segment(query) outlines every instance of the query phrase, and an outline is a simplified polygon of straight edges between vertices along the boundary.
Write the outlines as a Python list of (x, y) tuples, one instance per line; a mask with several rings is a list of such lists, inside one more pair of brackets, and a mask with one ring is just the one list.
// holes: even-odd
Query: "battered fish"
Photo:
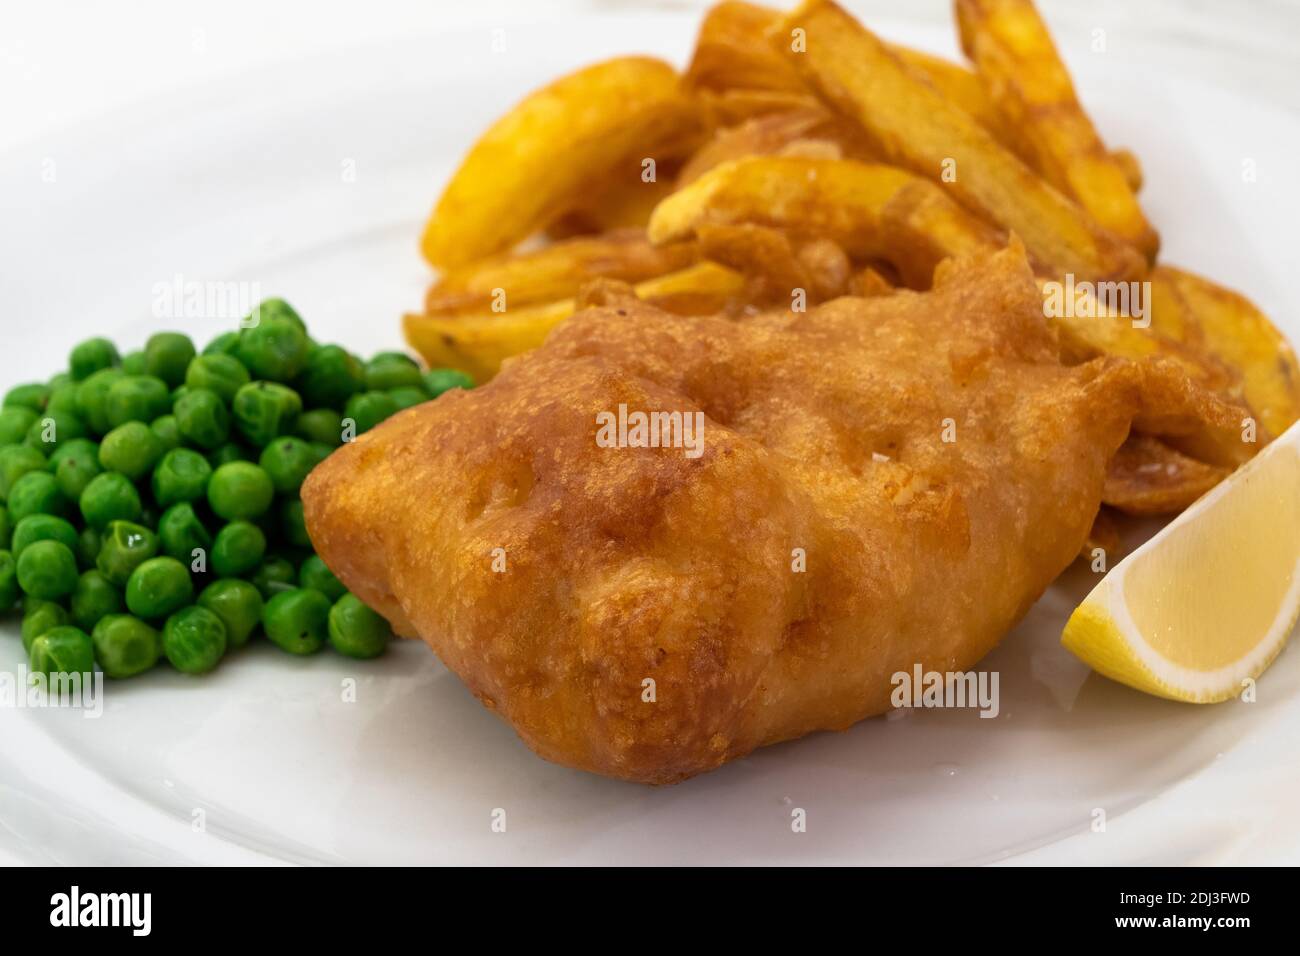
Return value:
[[(1023, 249), (1017, 244), (983, 261), (945, 262), (931, 292), (835, 300), (806, 313), (765, 314), (742, 320), (675, 316), (643, 305), (623, 287), (602, 285), (593, 304), (559, 327), (540, 349), (511, 361), (490, 384), (407, 410), (336, 452), (311, 475), (301, 491), (316, 550), (350, 589), (390, 618), (400, 633), (423, 638), (478, 696), (546, 759), (605, 775), (656, 784), (676, 782), (772, 743), (851, 724), (887, 710), (895, 672), (965, 670), (984, 656), (1079, 552), (1099, 507), (1108, 462), (1135, 425), (1151, 432), (1220, 445), (1233, 440), (1244, 411), (1200, 391), (1171, 363), (1101, 359), (1073, 367), (1062, 366)], [(663, 428), (654, 447), (626, 447), (647, 435), (601, 427), (612, 415), (631, 423), (637, 412), (704, 413), (699, 456)]]

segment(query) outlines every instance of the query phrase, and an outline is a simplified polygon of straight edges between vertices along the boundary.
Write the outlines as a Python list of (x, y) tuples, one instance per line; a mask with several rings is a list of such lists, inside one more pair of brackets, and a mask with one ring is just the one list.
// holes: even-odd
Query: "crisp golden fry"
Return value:
[(623, 230), (599, 236), (577, 238), (558, 242), (532, 252), (493, 257), (450, 270), (429, 290), (424, 309), (429, 315), (488, 312), (497, 300), (504, 309), (573, 297), (584, 283), (603, 276), (633, 283), (685, 268), (696, 260), (697, 253), (692, 243), (652, 245), (641, 230)]
[[(1300, 365), (1295, 352), (1285, 338), (1249, 300), (1202, 277), (1170, 266), (1160, 266), (1152, 271), (1151, 280), (1154, 301), (1153, 326), (1193, 348), (1198, 347), (1241, 375), (1241, 394), (1270, 438), (1279, 436), (1300, 417)], [(1171, 288), (1180, 297), (1191, 317), (1180, 319), (1179, 328), (1161, 319), (1161, 294)]]
[(1102, 502), (1126, 513), (1136, 515), (1159, 515), (1180, 512), (1230, 474), (1230, 468), (1205, 464), (1179, 452), (1160, 439), (1150, 435), (1132, 434), (1110, 461), (1102, 494)]
[(937, 180), (951, 173), (944, 185), (961, 202), (1022, 237), (1039, 271), (1054, 276), (1070, 273), (1090, 281), (1137, 278), (1144, 273), (1146, 264), (1139, 252), (1095, 223), (1080, 207), (1045, 182), (963, 111), (944, 98), (935, 88), (902, 62), (877, 38), (830, 0), (810, 0), (783, 22), (773, 40), (824, 98), (860, 123), (888, 159)]
[(766, 33), (779, 18), (779, 12), (766, 7), (729, 0), (713, 6), (703, 20), (691, 61), (685, 75), (689, 84), (698, 89), (721, 91), (733, 89), (772, 91), (800, 94), (808, 92), (808, 88), (795, 69), (766, 43)]
[(530, 95), (491, 127), (473, 147), (446, 188), (428, 224), (421, 243), (424, 255), (435, 267), (451, 268), (509, 249), (576, 204), (582, 194), (608, 178), (621, 163), (631, 172), (642, 158), (681, 150), (683, 142), (695, 142), (703, 130), (702, 105), (683, 92), (677, 73), (668, 64), (651, 58), (627, 57), (603, 62), (564, 77)]
[(554, 241), (582, 236), (594, 236), (627, 229), (636, 229), (643, 232), (656, 205), (674, 191), (675, 176), (672, 168), (660, 167), (658, 178), (645, 183), (640, 177), (631, 178), (623, 176), (609, 180), (601, 187), (594, 187), (593, 195), (581, 201), (547, 226), (546, 236)]
[(972, 117), (1002, 144), (1018, 152), (1019, 141), (1014, 130), (1007, 126), (980, 78), (972, 70), (939, 56), (891, 43), (887, 47), (902, 61), (925, 76), (940, 94)]
[(1122, 556), (1123, 542), (1115, 511), (1103, 505), (1098, 511), (1081, 552), (1080, 556), (1088, 560), (1093, 559), (1095, 549), (1103, 550), (1112, 562)]
[[(455, 316), (405, 315), (403, 325), (407, 340), (430, 366), (457, 368), (481, 382), (494, 376), (505, 359), (529, 350), (540, 344), (551, 330), (574, 313), (577, 305), (575, 297), (559, 301), (511, 309), (507, 312)], [(644, 300), (673, 311), (709, 313), (723, 310), (731, 297), (738, 295), (745, 289), (745, 280), (740, 274), (717, 264), (705, 262), (676, 272), (644, 281), (635, 286), (636, 294)]]
[(1145, 218), (1122, 168), (1107, 150), (1079, 102), (1067, 70), (1031, 0), (956, 0), (955, 10), (964, 50), (974, 63), (1008, 125), (1016, 130), (1034, 167), (1051, 184), (1073, 198), (1101, 225), (1136, 246), (1150, 260), (1154, 260), (1159, 244), (1158, 235)]
[(813, 237), (829, 238), (855, 258), (882, 258), (894, 264), (911, 287), (928, 288), (935, 265), (944, 258), (992, 251), (1005, 243), (998, 231), (965, 212), (930, 182), (893, 167), (847, 160), (823, 160), (794, 157), (757, 157), (722, 164), (662, 202), (651, 218), (648, 235), (653, 242), (669, 242), (689, 238), (701, 224), (755, 223)]
[(1163, 326), (1177, 326), (1187, 318), (1170, 297), (1153, 293), (1148, 324), (1101, 302), (1090, 292), (1084, 289), (1076, 290), (1076, 298), (1071, 307), (1061, 310), (1047, 308), (1050, 281), (1038, 278), (1038, 284), (1045, 297), (1045, 309), (1060, 338), (1063, 359), (1072, 364), (1105, 355), (1134, 359), (1163, 357), (1177, 363), (1198, 383), (1221, 394), (1237, 398), (1236, 377), (1232, 369), (1204, 350), (1189, 345), (1184, 337), (1168, 334)]
[(1112, 158), (1122, 171), (1129, 186), (1133, 193), (1139, 193), (1144, 183), (1144, 173), (1139, 159), (1130, 149), (1120, 148), (1111, 153)]
[(766, 155), (797, 156), (806, 158), (871, 160), (876, 157), (873, 148), (856, 125), (830, 113), (820, 103), (813, 108), (761, 115), (730, 128), (719, 130), (710, 142), (697, 151), (683, 167), (678, 177), (677, 188), (684, 186), (726, 161)]

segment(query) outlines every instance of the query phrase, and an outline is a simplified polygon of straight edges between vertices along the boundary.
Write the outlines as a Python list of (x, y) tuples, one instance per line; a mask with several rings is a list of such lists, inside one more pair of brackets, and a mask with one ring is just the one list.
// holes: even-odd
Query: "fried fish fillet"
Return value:
[[(1197, 389), (1173, 363), (1106, 358), (1064, 367), (1019, 243), (984, 260), (944, 262), (931, 292), (835, 300), (805, 313), (766, 313), (742, 320), (672, 316), (604, 284), (598, 302), (560, 326), (541, 348), (509, 362), (490, 384), (407, 410), (338, 451), (311, 474), (302, 491), (309, 531), (320, 554), (346, 585), (409, 636), (419, 636), (541, 756), (574, 767), (648, 784), (674, 783), (770, 744), (819, 730), (840, 729), (890, 708), (891, 675), (913, 669), (959, 671), (983, 657), (1079, 552), (1098, 511), (1107, 465), (1134, 425), (1171, 435), (1232, 432), (1243, 412)], [(660, 432), (660, 447), (604, 447), (600, 426), (622, 406), (626, 411), (701, 413), (704, 432), (697, 457), (681, 432)]]

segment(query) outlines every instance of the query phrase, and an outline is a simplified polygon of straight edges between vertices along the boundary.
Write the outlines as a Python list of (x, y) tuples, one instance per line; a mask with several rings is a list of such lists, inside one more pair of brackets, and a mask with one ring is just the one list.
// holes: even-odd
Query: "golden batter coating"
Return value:
[[(311, 475), (301, 492), (316, 549), (349, 588), (389, 617), (401, 634), (420, 637), (540, 755), (569, 766), (646, 783), (673, 783), (769, 744), (818, 730), (843, 728), (888, 708), (893, 673), (965, 670), (983, 657), (1079, 552), (1098, 509), (1108, 462), (1136, 423), (1152, 431), (1222, 448), (1243, 414), (1195, 388), (1172, 364), (1105, 359), (1063, 367), (1022, 249), (1015, 245), (984, 260), (944, 263), (931, 292), (835, 300), (805, 313), (764, 314), (741, 320), (668, 315), (606, 282), (588, 296), (598, 301), (555, 330), (543, 347), (509, 362), (494, 381), (405, 411), (335, 453)], [(703, 447), (601, 447), (599, 423), (624, 411), (704, 413)]]

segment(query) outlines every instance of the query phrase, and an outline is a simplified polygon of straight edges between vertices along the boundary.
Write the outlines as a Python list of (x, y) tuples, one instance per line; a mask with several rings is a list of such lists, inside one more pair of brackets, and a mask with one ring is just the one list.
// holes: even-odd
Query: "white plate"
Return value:
[[(355, 664), (328, 653), (298, 661), (263, 645), (235, 655), (203, 680), (160, 670), (108, 688), (105, 715), (93, 721), (74, 711), (0, 710), (0, 855), (35, 862), (627, 863), (790, 862), (846, 863), (1300, 861), (1300, 834), (1291, 812), (1300, 793), (1300, 659), (1285, 653), (1260, 683), (1258, 703), (1199, 708), (1155, 700), (1088, 674), (1056, 642), (1068, 612), (1094, 581), (1087, 569), (1073, 568), (983, 666), (1001, 671), (1002, 716), (988, 721), (967, 712), (925, 712), (774, 747), (674, 788), (649, 789), (566, 770), (537, 759), (419, 644), (405, 644), (377, 663)], [(179, 274), (190, 280), (241, 280), (293, 301), (319, 334), (367, 352), (400, 345), (396, 316), (419, 301), (428, 277), (415, 249), (420, 223), (452, 166), (482, 126), (530, 87), (601, 55), (645, 50), (683, 62), (695, 31), (695, 15), (595, 17), (511, 31), (511, 56), (493, 56), (485, 31), (357, 48), (151, 103), (0, 158), (5, 351), (0, 356), (0, 380), (7, 384), (53, 373), (75, 341), (96, 332), (132, 345), (167, 324), (151, 316), (152, 287)], [(1143, 201), (1165, 237), (1166, 258), (1245, 289), (1298, 339), (1289, 209), (1300, 195), (1291, 172), (1300, 144), (1298, 119), (1164, 72), (1152, 50), (1091, 60), (1063, 41), (1102, 129), (1143, 157), (1148, 179)], [(951, 53), (950, 33), (876, 19), (883, 34)], [(22, 664), (16, 623), (0, 632), (0, 670)], [(204, 340), (226, 323), (187, 321), (181, 327)], [(792, 809), (807, 810), (807, 833), (791, 832)], [(358, 701), (342, 701), (342, 682), (355, 677)], [(1241, 181), (1244, 158), (1255, 160), (1258, 182)], [(490, 829), (495, 809), (506, 810), (506, 833)], [(1097, 808), (1106, 811), (1106, 832), (1092, 832)]]

